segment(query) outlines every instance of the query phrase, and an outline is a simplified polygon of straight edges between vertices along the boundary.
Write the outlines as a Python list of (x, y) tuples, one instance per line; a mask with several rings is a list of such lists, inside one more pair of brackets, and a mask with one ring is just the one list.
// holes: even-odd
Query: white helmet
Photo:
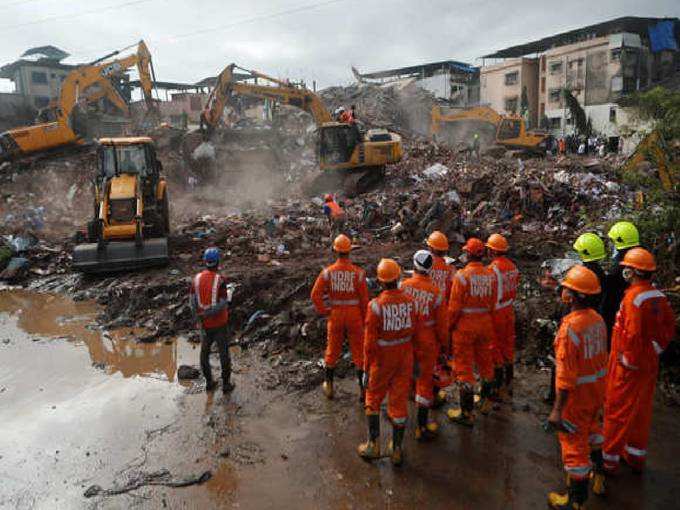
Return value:
[(432, 268), (433, 263), (433, 259), (431, 253), (426, 250), (418, 250), (414, 255), (413, 260), (413, 264), (415, 269), (422, 272), (429, 273)]

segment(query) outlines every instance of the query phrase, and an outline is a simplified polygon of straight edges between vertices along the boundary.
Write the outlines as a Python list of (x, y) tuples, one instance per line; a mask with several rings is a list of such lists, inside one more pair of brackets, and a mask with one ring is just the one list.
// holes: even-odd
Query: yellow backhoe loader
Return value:
[(155, 112), (156, 108), (152, 95), (153, 73), (150, 53), (144, 41), (139, 41), (136, 53), (122, 59), (106, 60), (120, 52), (114, 52), (90, 64), (76, 68), (67, 75), (62, 84), (59, 99), (48, 108), (39, 113), (39, 124), (13, 129), (0, 134), (0, 161), (14, 159), (63, 147), (87, 142), (87, 128), (81, 106), (88, 104), (105, 97), (126, 115), (130, 114), (127, 103), (116, 89), (112, 80), (122, 76), (132, 65), (137, 67), (144, 97), (149, 112)]
[(623, 166), (623, 171), (628, 172), (635, 171), (639, 164), (645, 161), (649, 162), (657, 168), (659, 176), (663, 189), (667, 191), (672, 191), (677, 184), (680, 177), (680, 162), (674, 158), (673, 151), (669, 149), (668, 145), (659, 131), (655, 129), (648, 134), (640, 141), (635, 150)]
[(169, 258), (167, 239), (170, 230), (168, 192), (165, 179), (161, 176), (162, 164), (157, 160), (153, 139), (146, 137), (129, 138), (105, 138), (98, 141), (98, 171), (95, 180), (94, 216), (87, 226), (87, 242), (76, 246), (73, 253), (73, 268), (86, 273), (101, 273), (167, 264)]
[[(208, 138), (221, 121), (225, 107), (231, 102), (232, 97), (238, 95), (272, 100), (282, 104), (295, 106), (311, 114), (317, 125), (318, 133), (317, 154), (320, 168), (323, 177), (317, 181), (315, 187), (333, 186), (340, 184), (351, 192), (361, 191), (383, 178), (386, 165), (399, 162), (404, 154), (400, 136), (384, 129), (371, 129), (364, 131), (356, 124), (350, 124), (335, 122), (319, 97), (313, 92), (301, 86), (288, 83), (255, 71), (242, 68), (232, 63), (222, 71), (201, 115), (201, 123)], [(255, 84), (239, 82), (234, 79), (234, 69), (240, 69), (259, 79), (272, 84)]]
[(442, 113), (441, 106), (435, 105), (431, 113), (431, 121), (430, 134), (433, 140), (453, 144), (461, 142), (469, 143), (472, 137), (476, 132), (480, 136), (482, 143), (499, 145), (509, 149), (518, 149), (536, 153), (545, 153), (550, 135), (544, 132), (527, 130), (524, 119), (518, 115), (506, 116), (501, 115), (488, 106), (481, 106), (464, 109), (458, 109), (449, 113)]

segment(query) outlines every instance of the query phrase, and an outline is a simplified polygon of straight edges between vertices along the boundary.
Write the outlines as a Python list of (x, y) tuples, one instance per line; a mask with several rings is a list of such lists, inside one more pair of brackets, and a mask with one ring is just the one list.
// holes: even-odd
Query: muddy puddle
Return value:
[[(138, 344), (135, 331), (102, 332), (91, 328), (98, 308), (90, 303), (75, 303), (64, 298), (16, 291), (0, 291), (0, 508), (183, 508), (408, 509), (416, 507), (459, 509), (545, 508), (546, 492), (563, 484), (556, 439), (541, 430), (540, 421), (547, 412), (534, 393), (545, 375), (532, 372), (520, 376), (515, 407), (504, 406), (469, 430), (451, 426), (440, 412), (441, 436), (434, 442), (422, 445), (414, 442), (411, 423), (405, 443), (406, 466), (395, 470), (386, 459), (369, 465), (358, 458), (355, 448), (365, 437), (365, 418), (357, 400), (354, 380), (341, 380), (334, 401), (323, 400), (319, 392), (289, 393), (266, 384), (274, 370), (258, 350), (233, 351), (235, 391), (231, 395), (205, 394), (201, 380), (180, 386), (175, 375), (178, 364), (197, 364), (199, 351), (183, 339), (167, 343)], [(642, 478), (626, 474), (610, 482), (610, 495), (605, 501), (591, 498), (589, 508), (673, 508), (680, 497), (680, 444), (677, 440), (678, 410), (658, 407), (654, 420), (649, 471)], [(185, 488), (145, 487), (118, 496), (85, 498), (83, 494), (92, 485), (118, 488), (141, 474), (167, 470), (174, 479), (191, 478), (209, 469), (213, 477), (206, 483)], [(382, 419), (383, 444), (391, 429)]]

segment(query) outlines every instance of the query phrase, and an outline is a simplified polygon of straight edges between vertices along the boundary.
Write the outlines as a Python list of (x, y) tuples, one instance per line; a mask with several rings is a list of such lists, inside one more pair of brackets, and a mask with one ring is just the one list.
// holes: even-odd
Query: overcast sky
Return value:
[[(146, 40), (152, 52), (157, 78), (164, 81), (195, 82), (205, 77), (215, 75), (226, 65), (232, 62), (276, 76), (317, 81), (320, 86), (351, 83), (350, 65), (354, 65), (364, 72), (447, 59), (478, 63), (477, 58), (494, 50), (620, 16), (680, 16), (680, 0), (496, 0), (492, 1), (442, 0), (94, 0), (0, 0), (0, 29), (2, 33), (0, 65), (14, 61), (29, 47), (52, 44), (72, 54), (65, 62), (87, 62), (112, 50), (130, 45), (142, 38)], [(0, 90), (7, 90), (9, 82), (0, 79)]]

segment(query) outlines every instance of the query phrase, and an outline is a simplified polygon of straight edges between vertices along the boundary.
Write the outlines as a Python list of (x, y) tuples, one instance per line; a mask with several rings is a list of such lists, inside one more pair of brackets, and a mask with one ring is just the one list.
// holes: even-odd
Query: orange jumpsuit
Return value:
[(496, 275), (498, 288), (498, 296), (492, 317), (495, 331), (495, 344), (493, 348), (494, 363), (498, 366), (505, 364), (512, 364), (514, 360), (515, 336), (515, 320), (514, 303), (520, 275), (515, 264), (505, 256), (497, 256), (489, 265)]
[(405, 293), (414, 297), (416, 310), (423, 325), (415, 337), (415, 353), (419, 368), (418, 377), (416, 383), (416, 392), (415, 401), (422, 407), (431, 407), (433, 398), (434, 371), (440, 351), (449, 352), (448, 339), (447, 310), (443, 302), (443, 298), (441, 293), (428, 276), (415, 273), (412, 277), (402, 282), (401, 287)]
[(384, 291), (369, 304), (366, 316), (365, 349), (366, 369), (369, 375), (365, 404), (367, 415), (379, 414), (381, 404), (386, 395), (388, 396), (388, 415), (395, 426), (404, 426), (408, 415), (408, 399), (411, 386), (413, 367), (413, 337), (418, 334), (421, 327), (420, 319), (416, 312), (414, 299), (400, 289)]
[(456, 272), (453, 282), (448, 307), (448, 314), (452, 337), (456, 377), (457, 381), (474, 384), (473, 366), (476, 364), (482, 379), (488, 381), (493, 379), (494, 371), (491, 350), (494, 340), (494, 331), (492, 319), (492, 312), (497, 300), (497, 284), (495, 274), (480, 262), (475, 261), (467, 264), (463, 269)]
[(562, 432), (558, 434), (562, 452), (562, 458), (565, 469), (571, 478), (576, 480), (588, 477), (591, 471), (590, 450), (601, 447), (603, 440), (600, 415), (604, 399), (607, 364), (607, 332), (605, 323), (601, 316), (590, 307), (571, 312), (563, 318), (554, 343), (556, 363), (555, 391), (568, 390), (568, 398), (562, 413), (562, 423), (569, 432)]
[(659, 366), (658, 356), (668, 345), (674, 335), (675, 323), (674, 315), (665, 295), (647, 281), (631, 285), (625, 292), (613, 329), (604, 418), (604, 429), (605, 441), (603, 449), (604, 465), (609, 471), (617, 468), (621, 454), (628, 464), (637, 469), (644, 467), (652, 414), (652, 406)]
[(444, 298), (445, 304), (448, 304), (448, 299), (450, 294), (453, 278), (456, 272), (456, 268), (447, 264), (444, 258), (431, 253), (433, 260), (432, 268), (430, 272), (430, 277), (434, 284), (438, 287)]
[[(311, 293), (311, 298), (317, 311), (323, 315), (328, 315), (327, 328), (327, 342), (325, 354), (325, 365), (330, 368), (335, 366), (342, 351), (342, 345), (346, 334), (348, 339), (353, 362), (356, 368), (363, 369), (364, 363), (363, 350), (364, 318), (368, 300), (368, 291), (365, 276), (365, 271), (353, 264), (347, 258), (339, 258), (335, 263), (322, 270), (315, 283)], [(328, 305), (323, 299), (328, 296)]]

